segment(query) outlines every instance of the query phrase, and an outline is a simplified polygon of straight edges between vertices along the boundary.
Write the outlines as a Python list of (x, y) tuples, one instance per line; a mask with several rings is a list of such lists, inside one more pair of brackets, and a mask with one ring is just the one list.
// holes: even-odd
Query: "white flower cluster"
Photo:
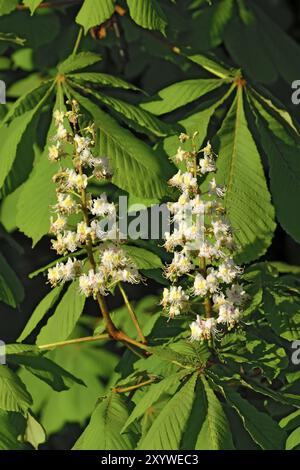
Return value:
[[(174, 159), (181, 169), (169, 181), (170, 185), (179, 189), (181, 193), (177, 201), (168, 204), (174, 226), (172, 233), (165, 233), (165, 245), (166, 250), (173, 253), (173, 261), (165, 268), (165, 275), (172, 283), (171, 287), (164, 289), (161, 304), (171, 318), (185, 312), (193, 312), (195, 308), (202, 309), (191, 324), (191, 339), (199, 341), (208, 340), (212, 338), (222, 326), (231, 330), (241, 317), (241, 308), (247, 297), (242, 285), (238, 284), (237, 279), (242, 272), (241, 268), (234, 263), (233, 256), (234, 243), (231, 227), (226, 219), (222, 199), (226, 194), (226, 189), (218, 185), (215, 178), (210, 178), (207, 191), (202, 195), (199, 188), (200, 178), (209, 173), (216, 172), (216, 157), (209, 142), (205, 148), (196, 150), (195, 140), (197, 133), (192, 136), (181, 134), (179, 139), (182, 144), (189, 141), (192, 143), (192, 150), (188, 151), (179, 147)], [(184, 287), (176, 285), (181, 280)]]
[(82, 274), (79, 279), (79, 285), (81, 293), (88, 297), (88, 296), (92, 296), (96, 297), (98, 293), (105, 296), (118, 282), (126, 282), (134, 284), (140, 282), (141, 277), (135, 265), (125, 254), (123, 250), (113, 245), (101, 251), (99, 263), (97, 263), (97, 270), (91, 269), (89, 270), (88, 274)]
[[(72, 166), (60, 167), (59, 171), (54, 175), (53, 180), (57, 186), (57, 201), (53, 208), (55, 215), (50, 218), (50, 233), (54, 234), (55, 238), (51, 240), (52, 248), (60, 255), (75, 253), (78, 249), (87, 248), (94, 259), (92, 269), (88, 273), (84, 272), (83, 262), (69, 258), (66, 263), (58, 263), (48, 270), (48, 280), (52, 287), (79, 277), (79, 284), (81, 293), (87, 296), (100, 294), (104, 295), (119, 282), (139, 283), (141, 277), (135, 265), (118, 245), (119, 234), (116, 221), (117, 213), (115, 204), (108, 201), (107, 195), (103, 192), (99, 197), (93, 198), (87, 191), (89, 180), (93, 178), (100, 179), (108, 179), (111, 175), (106, 158), (94, 157), (93, 153), (95, 145), (95, 133), (94, 126), (89, 126), (81, 131), (79, 127), (79, 108), (77, 102), (71, 101), (72, 111), (63, 112), (58, 110), (54, 112), (54, 120), (56, 128), (54, 143), (49, 149), (49, 159), (53, 162), (62, 162), (63, 158), (70, 155), (70, 145), (72, 149)], [(107, 242), (116, 239), (116, 245), (112, 244), (105, 248), (98, 246), (100, 242)]]

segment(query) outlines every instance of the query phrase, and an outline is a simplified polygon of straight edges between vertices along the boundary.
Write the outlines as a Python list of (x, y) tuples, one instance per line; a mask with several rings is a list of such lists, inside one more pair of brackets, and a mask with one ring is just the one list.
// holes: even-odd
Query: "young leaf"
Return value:
[(154, 422), (146, 435), (142, 440), (138, 448), (142, 450), (176, 450), (180, 449), (180, 445), (192, 407), (195, 395), (194, 391), (197, 378), (197, 374), (194, 374), (186, 383), (168, 402)]
[(87, 33), (89, 29), (93, 27), (101, 24), (111, 17), (114, 12), (114, 6), (115, 0), (85, 0), (77, 16), (76, 17), (76, 21), (78, 24), (83, 26), (85, 34)]
[(77, 281), (73, 281), (64, 295), (57, 307), (54, 313), (50, 318), (47, 323), (42, 329), (37, 339), (37, 343), (38, 345), (66, 340), (72, 332), (84, 308), (86, 298), (82, 295), (80, 295)]
[(110, 393), (107, 397), (101, 400), (92, 415), (90, 422), (85, 430), (74, 445), (73, 450), (125, 450), (132, 449), (133, 445), (132, 437), (128, 434), (124, 435), (120, 432), (128, 418), (129, 412), (128, 402), (126, 398), (116, 393)]
[(159, 4), (158, 0), (127, 0), (128, 8), (129, 6), (130, 15), (135, 22), (139, 25), (146, 29), (159, 30), (164, 34), (167, 23), (166, 17)]

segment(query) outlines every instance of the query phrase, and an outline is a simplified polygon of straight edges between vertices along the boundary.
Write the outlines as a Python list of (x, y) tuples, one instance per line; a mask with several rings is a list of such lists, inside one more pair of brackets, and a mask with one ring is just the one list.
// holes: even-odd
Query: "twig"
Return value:
[(121, 293), (126, 306), (133, 323), (137, 331), (139, 337), (142, 342), (142, 343), (146, 344), (147, 342), (145, 336), (144, 336), (142, 331), (135, 313), (127, 296), (127, 295), (122, 286), (121, 283), (118, 283), (118, 286)]
[(138, 384), (126, 387), (116, 387), (112, 389), (113, 392), (118, 393), (126, 393), (137, 389), (150, 384), (154, 382), (156, 380), (154, 379), (149, 379), (149, 380), (142, 382)]
[(52, 349), (58, 347), (63, 347), (75, 344), (100, 341), (101, 340), (110, 339), (109, 335), (107, 334), (99, 334), (101, 335), (90, 336), (79, 338), (58, 342), (48, 344), (40, 345), (37, 347), (41, 350), (45, 350)]

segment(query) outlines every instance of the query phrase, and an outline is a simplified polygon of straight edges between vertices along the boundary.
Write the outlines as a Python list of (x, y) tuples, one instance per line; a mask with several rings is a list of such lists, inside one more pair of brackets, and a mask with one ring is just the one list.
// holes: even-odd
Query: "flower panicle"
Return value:
[[(180, 144), (173, 160), (179, 167), (178, 171), (169, 181), (169, 185), (180, 191), (177, 201), (167, 203), (174, 226), (172, 232), (165, 234), (165, 249), (173, 254), (172, 262), (165, 267), (165, 276), (171, 283), (170, 288), (164, 288), (161, 304), (165, 312), (172, 318), (184, 313), (191, 313), (196, 306), (201, 309), (195, 319), (190, 325), (192, 341), (208, 341), (217, 336), (219, 332), (225, 332), (233, 328), (240, 320), (242, 313), (242, 308), (247, 296), (242, 284), (237, 282), (243, 271), (234, 261), (234, 253), (235, 247), (234, 234), (226, 215), (223, 200), (226, 196), (226, 188), (217, 183), (216, 175), (217, 169), (217, 157), (210, 142), (204, 147), (199, 150), (196, 145), (197, 131), (192, 135), (181, 133), (179, 137)], [(205, 191), (201, 192), (200, 185), (205, 182)], [(189, 146), (190, 150), (183, 149), (184, 145)]]
[[(48, 269), (48, 282), (53, 287), (78, 278), (80, 293), (88, 297), (92, 295), (95, 299), (98, 294), (107, 295), (119, 282), (138, 283), (142, 280), (141, 276), (136, 266), (120, 245), (120, 236), (117, 225), (117, 209), (114, 203), (110, 202), (106, 193), (93, 197), (89, 191), (90, 181), (94, 179), (107, 180), (112, 176), (107, 157), (95, 155), (96, 132), (94, 122), (81, 130), (80, 125), (80, 109), (76, 100), (66, 102), (71, 109), (66, 111), (54, 110), (53, 117), (56, 131), (49, 148), (49, 160), (54, 163), (59, 163), (60, 167), (52, 179), (56, 186), (56, 202), (52, 207), (53, 215), (51, 215), (49, 232), (56, 237), (51, 240), (52, 247), (58, 255), (67, 256), (72, 253), (74, 258), (68, 257), (66, 263), (60, 262)], [(89, 253), (90, 269), (86, 263), (76, 258), (76, 251), (84, 249)]]

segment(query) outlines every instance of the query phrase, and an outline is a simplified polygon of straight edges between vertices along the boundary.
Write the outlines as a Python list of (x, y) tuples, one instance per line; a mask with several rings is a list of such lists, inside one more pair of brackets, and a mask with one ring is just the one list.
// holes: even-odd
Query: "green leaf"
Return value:
[(27, 391), (25, 386), (18, 376), (6, 366), (2, 365), (0, 367), (0, 408), (4, 410), (9, 411), (25, 412), (32, 403), (31, 397)]
[(73, 375), (49, 359), (40, 355), (35, 355), (31, 353), (20, 355), (11, 354), (7, 357), (7, 361), (16, 364), (25, 368), (30, 372), (41, 380), (47, 383), (53, 390), (60, 391), (67, 390), (75, 384), (84, 385), (84, 382)]
[(0, 139), (3, 140), (2, 151), (2, 156), (0, 160), (0, 187), (2, 186), (12, 167), (17, 154), (18, 147), (25, 132), (35, 116), (49, 98), (53, 88), (49, 88), (42, 98), (33, 109), (27, 111), (20, 116), (13, 115), (14, 119), (8, 124), (6, 124), (8, 117), (12, 117), (10, 113), (6, 118), (0, 129)]
[(85, 0), (76, 18), (76, 22), (83, 26), (85, 34), (87, 33), (89, 29), (93, 27), (101, 24), (111, 17), (114, 12), (114, 0)]
[(170, 127), (166, 124), (162, 122), (150, 113), (137, 106), (125, 102), (125, 101), (108, 96), (89, 88), (86, 85), (81, 87), (83, 91), (88, 93), (110, 108), (118, 113), (119, 117), (125, 121), (132, 128), (140, 132), (153, 134), (159, 136), (166, 136), (170, 131)]
[(0, 0), (0, 15), (4, 15), (8, 14), (14, 10), (15, 10), (16, 7), (18, 3), (18, 0)]
[[(66, 348), (57, 348), (47, 353), (47, 357), (62, 367), (73, 375), (80, 377), (86, 385), (85, 387), (75, 384), (68, 390), (61, 392), (56, 392), (45, 383), (23, 368), (19, 372), (21, 377), (33, 398), (33, 410), (40, 418), (41, 423), (44, 427), (49, 435), (58, 431), (67, 423), (78, 423), (82, 426), (86, 425), (86, 420), (90, 417), (94, 409), (97, 398), (106, 392), (106, 388), (110, 382), (115, 367), (117, 362), (117, 356), (103, 349), (103, 343), (80, 343), (82, 344), (70, 345)], [(86, 335), (86, 331), (80, 328), (80, 336)]]
[(68, 288), (57, 307), (54, 313), (50, 318), (47, 323), (42, 329), (37, 339), (37, 344), (41, 345), (45, 343), (49, 343), (63, 341), (67, 339), (73, 331), (77, 321), (82, 313), (85, 303), (86, 298), (79, 293), (78, 281), (74, 281)]
[(25, 433), (24, 434), (24, 440), (29, 443), (37, 450), (40, 444), (44, 443), (46, 440), (46, 436), (45, 431), (39, 422), (29, 413), (28, 413)]
[(175, 83), (159, 91), (157, 98), (153, 101), (143, 103), (139, 106), (156, 115), (160, 115), (168, 113), (187, 104), (192, 102), (223, 85), (224, 81), (217, 79), (191, 79), (176, 83)]
[[(28, 180), (23, 185), (18, 200), (16, 220), (17, 226), (22, 232), (33, 240), (33, 246), (49, 231), (50, 223), (50, 207), (56, 203), (56, 197), (55, 186), (52, 180), (52, 176), (57, 172), (57, 168), (55, 164), (51, 163), (48, 158), (48, 146), (51, 145), (51, 139), (55, 131), (54, 122), (52, 121), (47, 138), (47, 143), (42, 154), (38, 160)], [(63, 96), (62, 91), (58, 85), (55, 109), (64, 110)]]
[(180, 449), (180, 445), (192, 407), (195, 395), (194, 391), (197, 378), (197, 374), (194, 374), (168, 402), (165, 406), (152, 425), (148, 432), (139, 445), (139, 449), (144, 450), (176, 450)]
[(225, 397), (229, 405), (235, 409), (241, 418), (245, 428), (251, 436), (254, 441), (264, 450), (279, 450), (283, 448), (283, 444), (285, 437), (285, 433), (280, 428), (278, 424), (267, 414), (259, 411), (251, 404), (244, 399), (236, 392), (224, 386), (222, 389)]
[(61, 63), (58, 65), (58, 69), (59, 73), (63, 74), (67, 74), (71, 72), (85, 68), (98, 62), (102, 60), (101, 56), (97, 54), (90, 52), (80, 52), (75, 55), (71, 55)]
[[(265, 111), (263, 117), (258, 117), (257, 124), (260, 135), (263, 148), (268, 158), (270, 178), (270, 184), (273, 198), (276, 209), (276, 214), (280, 223), (286, 232), (290, 234), (296, 241), (300, 241), (300, 229), (297, 221), (299, 214), (299, 210), (298, 197), (300, 189), (299, 176), (300, 178), (300, 166), (299, 162), (300, 152), (300, 142), (299, 137), (294, 143), (287, 131), (285, 131), (283, 127), (270, 113)], [(258, 102), (254, 100), (254, 103), (260, 113), (264, 112)], [(296, 138), (294, 133), (294, 140)]]
[(127, 0), (128, 8), (129, 6), (130, 15), (135, 22), (142, 27), (148, 29), (161, 31), (164, 35), (167, 22), (166, 17), (157, 0)]
[(182, 378), (187, 375), (188, 371), (181, 371), (166, 378), (157, 383), (152, 384), (148, 387), (146, 392), (138, 402), (136, 406), (126, 422), (122, 430), (122, 433), (135, 421), (139, 419), (145, 415), (148, 411), (159, 399), (163, 394), (168, 393), (174, 393), (178, 387)]
[(293, 431), (288, 437), (286, 441), (286, 445), (285, 449), (287, 450), (291, 450), (300, 445), (300, 427), (299, 427)]
[(74, 445), (73, 450), (125, 450), (132, 449), (133, 443), (130, 435), (122, 435), (120, 432), (128, 418), (129, 413), (128, 400), (124, 397), (116, 393), (111, 393), (98, 404), (92, 415), (90, 422), (85, 430)]
[(70, 78), (81, 83), (91, 83), (114, 88), (120, 88), (130, 90), (139, 91), (143, 91), (132, 84), (125, 81), (118, 77), (104, 73), (96, 72), (83, 72), (81, 73), (70, 74), (69, 77)]
[(29, 336), (39, 323), (42, 319), (55, 304), (59, 297), (62, 290), (62, 286), (58, 286), (52, 289), (51, 289), (49, 293), (43, 298), (37, 306), (34, 311), (21, 334), (17, 340), (21, 342)]
[(42, 0), (23, 0), (23, 4), (29, 8), (31, 13), (31, 15), (35, 12), (36, 8), (42, 3)]
[(20, 435), (24, 434), (26, 423), (25, 419), (22, 414), (14, 412), (7, 412), (0, 410), (0, 450), (24, 450), (24, 445), (19, 439)]
[(163, 268), (162, 260), (155, 254), (149, 251), (139, 247), (131, 246), (127, 245), (123, 245), (122, 248), (134, 262), (137, 265), (138, 269), (142, 269), (146, 270), (148, 269)]
[(198, 392), (201, 396), (201, 408), (197, 410), (197, 415), (193, 418), (200, 421), (201, 425), (200, 431), (198, 435), (195, 447), (196, 450), (228, 450), (233, 449), (233, 445), (231, 433), (228, 421), (223, 409), (222, 405), (205, 378), (201, 375), (201, 380), (202, 386)]
[(15, 273), (0, 252), (0, 300), (13, 307), (16, 307), (23, 300), (24, 296), (24, 290), (22, 285), (20, 281)]
[[(127, 130), (119, 126), (115, 120), (99, 109), (97, 105), (75, 93), (75, 97), (84, 108), (91, 113), (96, 124), (100, 130), (99, 154), (109, 157), (114, 172), (112, 180), (117, 186), (138, 196), (153, 198), (161, 198), (168, 190), (164, 177), (165, 169), (157, 159), (152, 149), (143, 142), (135, 137)], [(145, 180), (145, 172), (148, 176)]]
[(214, 75), (220, 77), (218, 78), (225, 79), (230, 78), (234, 76), (234, 72), (233, 68), (232, 70), (224, 66), (217, 61), (215, 59), (205, 55), (200, 54), (196, 54), (196, 55), (187, 56), (188, 59), (195, 63), (199, 65), (206, 70)]
[(255, 259), (265, 253), (271, 242), (275, 228), (274, 217), (274, 211), (271, 201), (258, 151), (248, 127), (243, 106), (243, 92), (240, 86), (237, 92), (237, 96), (221, 127), (216, 139), (219, 145), (219, 156), (217, 160), (217, 181), (226, 187), (225, 206), (227, 214), (233, 228), (238, 250), (237, 262), (248, 262)]
[(12, 33), (2, 33), (1, 31), (0, 36), (0, 41), (1, 41), (15, 44), (23, 46), (26, 41), (27, 40), (23, 39)]

